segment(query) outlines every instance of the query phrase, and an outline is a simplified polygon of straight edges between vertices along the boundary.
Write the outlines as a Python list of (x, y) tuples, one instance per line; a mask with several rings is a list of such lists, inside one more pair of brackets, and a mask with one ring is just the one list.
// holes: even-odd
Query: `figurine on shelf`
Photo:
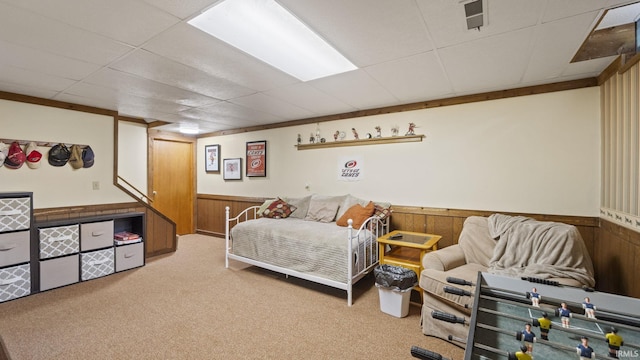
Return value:
[(369, 133), (366, 133), (365, 136), (366, 139), (371, 139), (372, 137), (373, 136)]
[(379, 138), (381, 137), (381, 128), (380, 126), (376, 126), (375, 128), (376, 132), (376, 137)]
[(357, 132), (355, 128), (352, 128), (352, 131), (355, 139), (358, 140), (359, 138), (358, 132)]
[(595, 319), (595, 312), (596, 308), (595, 305), (590, 302), (590, 298), (589, 297), (585, 297), (581, 307), (583, 307), (585, 311), (585, 315), (587, 318), (591, 318)]
[(333, 136), (334, 137), (334, 141), (337, 141), (338, 139), (338, 137), (340, 133), (340, 131), (336, 131)]
[(397, 136), (399, 132), (399, 127), (396, 125), (391, 128), (392, 136)]
[(317, 128), (316, 129), (315, 138), (315, 142), (318, 143), (319, 143), (321, 139), (319, 127)]
[(312, 132), (310, 135), (309, 141), (311, 145), (312, 144), (315, 142), (315, 138)]
[(301, 134), (298, 134), (297, 137), (297, 143), (299, 146), (302, 142)]
[(414, 130), (416, 126), (415, 123), (411, 122), (410, 124), (409, 122), (409, 127), (407, 133), (406, 132), (405, 136), (414, 135), (416, 135), (415, 134)]

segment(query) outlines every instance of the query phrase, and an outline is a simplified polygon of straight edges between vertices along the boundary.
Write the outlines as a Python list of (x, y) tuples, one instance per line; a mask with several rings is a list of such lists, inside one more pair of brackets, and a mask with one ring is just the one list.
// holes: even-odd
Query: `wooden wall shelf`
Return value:
[(322, 148), (369, 145), (385, 144), (409, 142), (421, 142), (425, 135), (408, 135), (402, 136), (385, 137), (354, 140), (342, 140), (322, 143), (304, 144), (295, 145), (298, 150), (306, 150)]

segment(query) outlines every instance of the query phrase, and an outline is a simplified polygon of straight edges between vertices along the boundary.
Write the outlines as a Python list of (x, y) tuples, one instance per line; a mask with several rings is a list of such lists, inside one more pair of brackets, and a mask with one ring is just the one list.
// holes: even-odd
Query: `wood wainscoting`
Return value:
[(175, 225), (169, 222), (159, 214), (144, 206), (137, 202), (123, 203), (92, 205), (87, 205), (66, 207), (34, 209), (34, 217), (36, 222), (67, 219), (72, 219), (93, 216), (112, 214), (116, 213), (139, 212), (145, 213), (146, 222), (145, 251), (145, 257), (147, 258), (162, 254), (176, 251), (176, 238)]
[(620, 294), (633, 297), (640, 298), (640, 282), (636, 277), (640, 272), (640, 233), (601, 218), (600, 222), (599, 241), (596, 242), (595, 250), (594, 265), (598, 270), (599, 279), (598, 289), (603, 291)]
[[(541, 221), (553, 221), (566, 223), (576, 226), (583, 238), (594, 264), (597, 288), (598, 290), (627, 296), (640, 297), (640, 282), (635, 280), (635, 274), (640, 273), (640, 234), (601, 219), (597, 217), (569, 216), (542, 214), (533, 214), (501, 212), (510, 215), (521, 215), (531, 217)], [(465, 219), (469, 216), (489, 216), (496, 211), (461, 210), (393, 205), (391, 230), (402, 230), (432, 233), (441, 235), (440, 248), (456, 244)], [(198, 233), (224, 237), (225, 227), (224, 223), (226, 206), (230, 206), (232, 217), (248, 206), (261, 204), (266, 198), (202, 194), (198, 194), (197, 201), (196, 229)]]

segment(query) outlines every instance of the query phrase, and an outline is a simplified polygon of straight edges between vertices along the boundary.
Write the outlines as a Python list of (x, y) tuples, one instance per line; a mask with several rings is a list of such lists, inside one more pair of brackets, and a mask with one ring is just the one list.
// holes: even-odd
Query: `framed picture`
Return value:
[(230, 159), (223, 159), (223, 180), (242, 180), (242, 158), (232, 158)]
[(245, 173), (247, 177), (266, 177), (266, 172), (267, 166), (266, 162), (267, 154), (267, 141), (254, 141), (252, 142), (246, 142), (246, 171)]
[(220, 172), (220, 145), (206, 145), (205, 148), (205, 168), (206, 172)]

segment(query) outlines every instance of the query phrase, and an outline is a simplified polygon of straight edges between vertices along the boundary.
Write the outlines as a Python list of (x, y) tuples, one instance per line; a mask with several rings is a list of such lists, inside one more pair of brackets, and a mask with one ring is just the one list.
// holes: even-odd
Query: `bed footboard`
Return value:
[[(349, 246), (348, 257), (348, 274), (346, 287), (348, 307), (352, 305), (352, 289), (354, 284), (363, 277), (370, 273), (377, 264), (379, 259), (377, 238), (387, 233), (389, 229), (389, 219), (388, 217), (383, 220), (376, 216), (372, 216), (365, 221), (358, 230), (353, 228), (351, 219), (348, 220), (349, 236), (348, 242)], [(350, 255), (355, 253), (355, 256)]]
[(232, 227), (239, 223), (250, 220), (256, 219), (258, 216), (258, 210), (261, 206), (252, 206), (245, 209), (236, 216), (230, 219), (230, 208), (228, 205), (225, 209), (225, 268), (229, 268), (229, 256), (231, 249), (231, 240), (230, 231)]

